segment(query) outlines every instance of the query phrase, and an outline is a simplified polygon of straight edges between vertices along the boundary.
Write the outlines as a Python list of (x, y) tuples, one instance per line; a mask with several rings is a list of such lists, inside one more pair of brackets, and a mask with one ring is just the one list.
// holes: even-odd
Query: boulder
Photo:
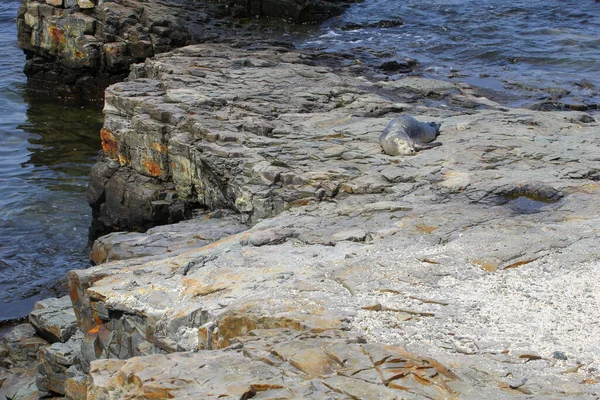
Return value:
[(65, 343), (75, 332), (77, 328), (76, 319), (69, 296), (65, 296), (60, 298), (50, 298), (37, 302), (29, 316), (29, 320), (36, 330), (39, 335), (52, 343), (57, 342)]

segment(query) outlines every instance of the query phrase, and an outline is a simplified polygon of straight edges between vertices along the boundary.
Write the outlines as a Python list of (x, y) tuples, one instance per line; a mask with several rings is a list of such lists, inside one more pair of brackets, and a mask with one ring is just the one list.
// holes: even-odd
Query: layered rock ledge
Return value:
[[(548, 113), (522, 109), (508, 109), (479, 96), (470, 87), (412, 77), (397, 81), (372, 82), (316, 65), (310, 55), (276, 48), (247, 51), (216, 45), (197, 45), (155, 58), (135, 67), (128, 82), (114, 85), (107, 91), (102, 144), (114, 174), (105, 174), (91, 189), (95, 199), (114, 199), (111, 182), (124, 173), (168, 188), (162, 198), (194, 203), (210, 209), (231, 208), (252, 228), (174, 257), (115, 262), (70, 274), (71, 297), (88, 345), (95, 342), (96, 354), (86, 353), (87, 363), (95, 359), (229, 348), (255, 330), (290, 329), (302, 332), (359, 332), (371, 342), (400, 346), (451, 365), (462, 383), (448, 386), (445, 396), (498, 398), (526, 394), (539, 398), (565, 395), (592, 396), (597, 390), (598, 355), (592, 328), (598, 322), (596, 281), (599, 202), (598, 122), (593, 115), (580, 112)], [(386, 123), (401, 112), (442, 123), (441, 146), (408, 158), (383, 155), (377, 140)], [(119, 221), (130, 196), (123, 193), (116, 208), (107, 203), (95, 203), (103, 219)], [(148, 221), (157, 195), (145, 199)], [(390, 381), (367, 381), (390, 388)], [(127, 364), (116, 364), (123, 373)]]
[[(481, 97), (470, 87), (412, 77), (396, 81), (369, 82), (346, 71), (317, 66), (312, 55), (279, 48), (245, 50), (209, 44), (185, 47), (135, 66), (128, 81), (114, 85), (107, 91), (102, 141), (106, 159), (95, 167), (89, 194), (97, 216), (108, 225), (142, 229), (157, 222), (156, 215), (173, 220), (186, 208), (201, 207), (210, 211), (189, 221), (141, 233), (118, 234), (102, 238), (95, 246), (96, 267), (69, 273), (69, 289), (79, 331), (65, 342), (48, 346), (38, 380), (41, 392), (74, 398), (426, 398), (496, 399), (507, 398), (597, 398), (599, 387), (597, 334), (600, 282), (596, 279), (599, 253), (600, 166), (597, 116), (582, 112), (547, 112), (507, 108)], [(401, 113), (442, 123), (441, 146), (405, 158), (383, 155), (377, 137), (390, 119)]]
[(34, 89), (67, 98), (93, 100), (102, 99), (103, 91), (109, 84), (121, 81), (127, 76), (131, 64), (190, 43), (222, 39), (232, 36), (236, 38), (247, 36), (247, 32), (232, 17), (267, 17), (282, 18), (295, 23), (314, 23), (341, 13), (349, 2), (345, 0), (269, 1), (217, 1), (211, 2), (192, 0), (147, 1), (143, 0), (23, 0), (17, 19), (19, 47), (25, 51), (27, 59), (24, 71), (29, 79), (30, 86)]

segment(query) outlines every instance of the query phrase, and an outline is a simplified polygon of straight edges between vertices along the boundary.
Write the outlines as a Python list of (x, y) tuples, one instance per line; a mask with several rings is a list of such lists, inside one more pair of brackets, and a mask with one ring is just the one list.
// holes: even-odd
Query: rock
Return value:
[(568, 360), (568, 358), (564, 352), (559, 351), (555, 351), (554, 353), (553, 351), (553, 358), (560, 360), (564, 360), (564, 361)]
[[(425, 393), (443, 396), (449, 394), (446, 384), (457, 378), (441, 367), (396, 348), (376, 345), (363, 345), (344, 332), (304, 335), (280, 329), (249, 331), (248, 336), (240, 337), (235, 348), (228, 351), (219, 350), (138, 357), (127, 360), (108, 360), (94, 361), (91, 366), (89, 395), (99, 399), (109, 398), (111, 393), (119, 393), (125, 397), (133, 396), (144, 397), (227, 397), (244, 398), (248, 397), (271, 398), (341, 398), (345, 396), (376, 399), (418, 396)], [(373, 372), (374, 382), (367, 382), (354, 374), (361, 373), (365, 376), (368, 370)], [(202, 381), (185, 379), (180, 377), (194, 375), (196, 370), (202, 377)], [(384, 355), (380, 362), (373, 362), (373, 354)], [(127, 381), (136, 381), (138, 385), (126, 385)]]
[[(196, 41), (201, 42), (215, 38), (232, 36), (238, 40), (247, 40), (248, 45), (255, 45), (260, 36), (257, 32), (249, 33), (237, 23), (224, 19), (229, 14), (240, 17), (253, 17), (282, 18), (297, 23), (313, 23), (340, 14), (351, 1), (331, 0), (311, 0), (300, 2), (291, 0), (247, 1), (234, 0), (226, 5), (221, 2), (199, 2), (192, 0), (185, 0), (174, 3), (134, 0), (105, 2), (101, 0), (46, 0), (44, 4), (36, 0), (24, 0), (19, 11), (17, 21), (19, 46), (25, 51), (27, 58), (25, 70), (31, 89), (65, 98), (97, 100), (102, 98), (104, 89), (109, 85), (125, 78), (131, 65), (153, 56)], [(271, 39), (267, 33), (264, 38)]]
[(363, 230), (359, 228), (349, 230), (345, 231), (337, 232), (332, 235), (332, 239), (336, 241), (348, 240), (350, 241), (361, 242), (365, 240), (367, 234)]
[(150, 229), (144, 233), (114, 233), (101, 237), (94, 242), (91, 255), (91, 263), (98, 264), (115, 260), (122, 260), (143, 257), (158, 257), (162, 258), (171, 257), (177, 254), (207, 245), (223, 238), (246, 230), (247, 226), (240, 223), (239, 218), (229, 213), (222, 217), (216, 212), (199, 214), (193, 219), (169, 225), (160, 226)]
[(95, 7), (95, 5), (94, 1), (90, 0), (77, 0), (78, 6), (83, 9), (90, 9)]
[(49, 298), (36, 303), (33, 310), (29, 316), (29, 321), (35, 328), (38, 334), (52, 343), (57, 342), (65, 342), (75, 333), (77, 326), (75, 315), (72, 308), (72, 304), (69, 296), (65, 296), (57, 299)]
[[(41, 393), (57, 393), (63, 395), (66, 393), (66, 388), (65, 383), (68, 377), (68, 372), (71, 367), (79, 365), (82, 349), (83, 332), (78, 332), (71, 337), (66, 343), (57, 342), (46, 348), (40, 353), (40, 363), (36, 380), (36, 384)], [(70, 383), (70, 389), (76, 393), (81, 391), (80, 385), (83, 383), (78, 379), (76, 374), (71, 377), (76, 380)]]
[(338, 15), (342, 13), (349, 1), (339, 1), (334, 0), (324, 1), (307, 1), (300, 3), (295, 1), (283, 0), (270, 0), (256, 1), (252, 0), (248, 1), (235, 0), (228, 3), (233, 17), (256, 17), (281, 18), (295, 23), (299, 23), (303, 24), (320, 22), (324, 20)]
[(38, 399), (40, 395), (35, 384), (37, 368), (37, 361), (38, 353), (48, 346), (48, 342), (37, 336), (34, 328), (30, 323), (20, 324), (10, 328), (0, 336), (0, 398), (15, 399)]
[(392, 72), (407, 73), (413, 70), (412, 69), (411, 65), (407, 62), (399, 62), (395, 60), (390, 60), (392, 61), (387, 61), (379, 65), (380, 69), (386, 72)]
[(70, 366), (66, 371), (66, 379), (64, 383), (65, 395), (66, 398), (74, 400), (87, 400), (88, 375), (83, 372), (78, 366)]
[(10, 368), (15, 366), (26, 367), (32, 362), (36, 360), (39, 350), (47, 346), (49, 342), (37, 336), (35, 328), (30, 323), (20, 324), (12, 328), (4, 335), (0, 339), (0, 367)]
[(508, 384), (511, 389), (517, 389), (521, 387), (526, 384), (528, 380), (527, 378), (523, 378), (521, 379), (517, 379), (513, 381)]
[(399, 19), (394, 19), (392, 20), (383, 20), (376, 22), (361, 23), (353, 22), (348, 23), (344, 24), (341, 28), (343, 30), (354, 30), (370, 28), (378, 28), (383, 29), (396, 27), (401, 26), (405, 23)]
[(11, 400), (35, 400), (40, 398), (40, 395), (35, 384), (35, 376), (36, 372), (35, 368), (26, 369), (20, 368), (11, 369), (10, 375), (0, 387), (0, 398), (5, 398)]
[[(98, 99), (107, 85), (122, 79), (127, 72), (130, 64), (156, 54), (190, 43), (192, 35), (190, 29), (177, 15), (177, 10), (155, 2), (148, 3), (135, 1), (102, 3), (97, 4), (91, 0), (47, 0), (45, 5), (33, 0), (27, 0), (20, 8), (17, 22), (19, 45), (27, 54), (25, 71), (33, 88), (69, 97)], [(154, 25), (166, 28), (162, 33), (152, 29)], [(74, 12), (75, 6), (86, 12)], [(189, 11), (198, 15), (199, 11)], [(111, 51), (117, 48), (123, 51)]]
[[(130, 80), (107, 90), (104, 133), (105, 172), (118, 162), (121, 173), (172, 189), (172, 198), (211, 209), (233, 208), (250, 228), (186, 252), (172, 255), (115, 261), (69, 275), (70, 291), (80, 328), (86, 333), (82, 352), (85, 367), (95, 371), (98, 390), (126, 364), (102, 358), (174, 357), (173, 352), (237, 350), (242, 337), (256, 330), (288, 329), (302, 336), (349, 330), (362, 331), (370, 343), (398, 344), (452, 366), (465, 384), (447, 383), (466, 396), (500, 397), (498, 388), (531, 392), (547, 398), (581, 390), (582, 375), (565, 374), (540, 354), (552, 354), (555, 348), (580, 348), (580, 354), (594, 359), (594, 341), (566, 327), (595, 323), (587, 302), (572, 302), (597, 292), (595, 282), (598, 201), (596, 175), (600, 167), (594, 147), (584, 140), (593, 136), (598, 124), (576, 112), (544, 113), (521, 109), (434, 107), (395, 104), (390, 98), (416, 99), (428, 96), (442, 100), (472, 93), (459, 85), (411, 77), (393, 82), (370, 83), (319, 65), (311, 55), (288, 50), (263, 48), (253, 52), (206, 44), (183, 48), (133, 68)], [(442, 121), (441, 146), (408, 159), (383, 155), (376, 140), (391, 117), (408, 108), (422, 120)], [(441, 397), (416, 378), (381, 387), (378, 374), (368, 369), (355, 372), (361, 383), (344, 374), (313, 379), (312, 388), (342, 396), (363, 396), (366, 391), (385, 398), (394, 387), (411, 387), (415, 396)], [(273, 368), (290, 362), (299, 374), (314, 376), (337, 369), (327, 352), (287, 338), (280, 347), (258, 348), (256, 355)], [(97, 173), (91, 196), (99, 210), (123, 205), (102, 200), (115, 174)], [(511, 389), (505, 376), (528, 376), (527, 386)], [(514, 203), (522, 199), (544, 203), (533, 212)], [(539, 336), (537, 326), (552, 327), (552, 339)], [(357, 351), (349, 363), (362, 364)], [(571, 306), (568, 314), (561, 312), (563, 305)], [(178, 236), (176, 225), (168, 235)]]

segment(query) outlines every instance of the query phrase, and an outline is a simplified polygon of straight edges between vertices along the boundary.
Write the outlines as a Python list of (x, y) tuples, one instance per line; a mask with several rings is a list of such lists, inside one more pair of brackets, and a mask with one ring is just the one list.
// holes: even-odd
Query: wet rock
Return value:
[(379, 65), (379, 69), (380, 69), (386, 72), (408, 73), (412, 71), (412, 67), (409, 62), (399, 62), (395, 60), (391, 60), (393, 61), (387, 61)]
[(341, 0), (315, 1), (314, 0), (302, 2), (283, 0), (244, 1), (238, 0), (227, 1), (231, 14), (235, 17), (257, 17), (280, 18), (296, 23), (316, 23), (341, 14), (350, 1)]
[(404, 24), (404, 21), (397, 19), (391, 20), (383, 20), (376, 22), (361, 23), (353, 22), (347, 23), (340, 28), (343, 30), (355, 30), (369, 28), (391, 28), (401, 26)]

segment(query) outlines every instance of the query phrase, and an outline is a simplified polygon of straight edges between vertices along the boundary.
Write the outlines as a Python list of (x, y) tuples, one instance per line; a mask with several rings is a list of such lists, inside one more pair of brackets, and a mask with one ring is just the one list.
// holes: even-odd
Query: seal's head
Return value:
[(396, 155), (415, 155), (417, 151), (415, 149), (412, 143), (407, 140), (395, 137), (393, 140), (395, 144), (395, 147)]
[(441, 126), (441, 124), (439, 123), (434, 122), (430, 122), (427, 124), (431, 126), (436, 130), (436, 134), (439, 134)]

